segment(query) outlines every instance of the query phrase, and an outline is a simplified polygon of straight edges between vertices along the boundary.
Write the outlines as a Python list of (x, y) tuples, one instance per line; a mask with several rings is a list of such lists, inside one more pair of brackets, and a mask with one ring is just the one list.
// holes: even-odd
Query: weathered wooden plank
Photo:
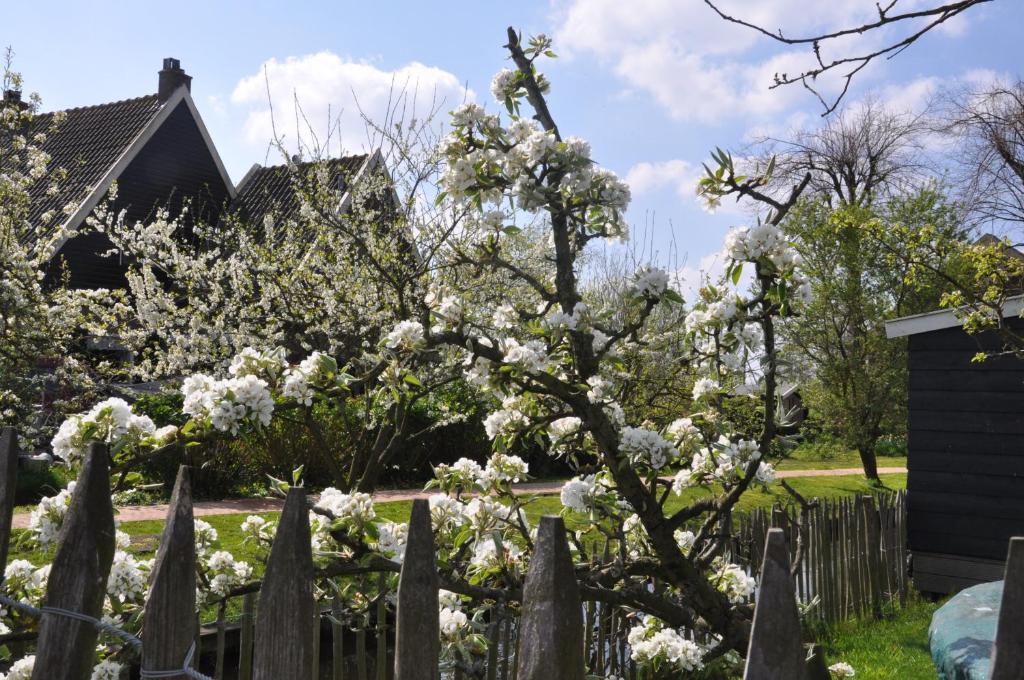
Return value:
[(912, 430), (917, 431), (922, 430), (944, 432), (975, 433), (1018, 435), (1024, 432), (1024, 413), (965, 412), (949, 410), (932, 410), (914, 409), (909, 412), (908, 427)]
[(1018, 370), (977, 371), (969, 370), (914, 369), (909, 372), (909, 387), (911, 391), (920, 390), (949, 390), (952, 396), (960, 393), (986, 391), (1013, 391), (1021, 389), (1024, 384), (1024, 371)]
[(240, 624), (239, 647), (239, 661), (238, 680), (252, 680), (252, 671), (255, 618), (255, 610), (256, 594), (247, 592), (243, 599), (243, 606)]
[[(110, 489), (108, 450), (106, 444), (94, 443), (89, 446), (60, 535), (59, 542), (50, 572), (44, 607), (65, 610), (100, 619), (107, 581), (115, 550), (115, 530)], [(85, 680), (91, 676), (98, 633), (93, 624), (56, 613), (44, 613), (41, 619), (33, 680)]]
[(305, 489), (293, 487), (289, 490), (268, 561), (259, 599), (255, 635), (254, 679), (259, 680), (276, 680), (282, 678), (306, 679), (311, 677), (313, 649), (311, 631), (315, 605), (312, 589), (313, 570), (308, 513)]
[(1024, 411), (1024, 383), (1018, 391), (1000, 391), (990, 390), (954, 393), (947, 390), (930, 390), (922, 389), (911, 391), (908, 396), (908, 405), (911, 410), (919, 409), (937, 411), (954, 411), (964, 413), (1015, 413)]
[(395, 680), (439, 679), (439, 662), (438, 579), (435, 547), (428, 501), (417, 498), (413, 503), (409, 526), (405, 556), (399, 578), (398, 595), (398, 607), (396, 617)]
[(744, 676), (744, 680), (778, 680), (782, 678), (801, 680), (805, 677), (805, 653), (802, 643), (802, 633), (792, 579), (789, 572), (789, 552), (782, 529), (772, 528), (768, 533), (761, 572)]
[(16, 491), (19, 449), (16, 429), (12, 427), (4, 427), (0, 432), (0, 565), (6, 565), (9, 547)]
[(1009, 543), (1006, 569), (1003, 590), (992, 658), (990, 680), (1015, 680), (1019, 678), (1024, 665), (1024, 626), (1020, 625), (1021, 612), (1024, 611), (1024, 537), (1014, 537)]
[(546, 516), (541, 518), (531, 564), (525, 581), (517, 656), (518, 678), (522, 680), (584, 680), (584, 665), (582, 643), (582, 609), (570, 551), (566, 540), (564, 524), (562, 518)]
[[(151, 587), (143, 617), (142, 637), (143, 641), (142, 668), (151, 671), (166, 671), (182, 667), (187, 653), (196, 635), (195, 598), (196, 588), (194, 522), (189, 469), (183, 465), (179, 468), (160, 544), (151, 574)], [(185, 680), (186, 675), (173, 676), (174, 680)]]
[(993, 456), (1015, 456), (1020, 454), (1019, 439), (1002, 434), (949, 432), (909, 429), (908, 434), (908, 462), (912, 467), (917, 452), (946, 452), (970, 455), (977, 454)]

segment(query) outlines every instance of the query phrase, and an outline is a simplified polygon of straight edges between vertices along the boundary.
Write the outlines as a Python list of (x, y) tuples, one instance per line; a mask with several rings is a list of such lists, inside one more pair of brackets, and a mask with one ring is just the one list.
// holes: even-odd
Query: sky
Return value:
[[(821, 105), (799, 86), (769, 89), (774, 72), (798, 72), (811, 56), (720, 20), (701, 0), (553, 0), (547, 2), (294, 0), (288, 3), (263, 0), (88, 1), (12, 2), (0, 12), (0, 46), (12, 47), (27, 90), (41, 94), (46, 111), (100, 103), (155, 93), (162, 58), (175, 56), (193, 78), (192, 95), (233, 180), (237, 183), (253, 163), (278, 164), (281, 156), (267, 150), (271, 134), (268, 86), (278, 132), (294, 139), (294, 102), (297, 98), (315, 130), (326, 130), (329, 117), (337, 120), (345, 152), (365, 151), (359, 108), (372, 116), (382, 112), (394, 83), (414, 89), (422, 102), (441, 98), (447, 110), (470, 98), (497, 111), (488, 86), (494, 73), (507, 66), (505, 27), (552, 35), (559, 58), (541, 63), (553, 86), (549, 102), (562, 132), (590, 140), (595, 161), (627, 179), (634, 194), (630, 214), (634, 234), (692, 284), (698, 269), (713, 270), (727, 228), (750, 220), (748, 215), (728, 205), (714, 214), (704, 212), (693, 191), (702, 163), (716, 146), (740, 153), (755, 139), (820, 124)], [(874, 95), (898, 110), (917, 110), (939, 89), (998, 78), (1020, 78), (1024, 1), (996, 0), (940, 27), (894, 59), (874, 63), (855, 80), (847, 101)], [(875, 0), (720, 0), (724, 11), (791, 34), (816, 32), (872, 18)], [(933, 3), (926, 0), (899, 0), (905, 11)], [(878, 44), (895, 33), (861, 39), (861, 45)]]

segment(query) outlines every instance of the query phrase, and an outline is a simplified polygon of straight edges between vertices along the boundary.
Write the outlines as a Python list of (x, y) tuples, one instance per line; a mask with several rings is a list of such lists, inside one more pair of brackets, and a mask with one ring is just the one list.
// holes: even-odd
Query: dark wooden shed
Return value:
[[(971, 361), (978, 351), (997, 353), (1004, 344), (995, 332), (972, 336), (965, 333), (953, 311), (946, 310), (892, 320), (886, 324), (889, 338), (907, 337), (909, 378), (908, 431), (908, 538), (914, 579), (919, 591), (948, 594), (977, 583), (1001, 579), (1009, 537), (1024, 535), (1024, 362), (1011, 355), (992, 357), (981, 363)], [(1024, 320), (1016, 318), (1022, 307), (1021, 299), (1014, 299), (1003, 312), (1012, 327), (1024, 330)]]

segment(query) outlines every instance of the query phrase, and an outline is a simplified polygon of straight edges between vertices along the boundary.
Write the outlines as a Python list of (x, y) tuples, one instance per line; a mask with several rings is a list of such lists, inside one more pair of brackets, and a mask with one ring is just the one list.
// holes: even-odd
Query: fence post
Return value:
[(768, 531), (744, 676), (744, 680), (804, 680), (806, 676), (805, 660), (806, 654), (802, 641), (802, 631), (795, 597), (793, 580), (790, 574), (789, 553), (783, 529), (773, 528)]
[(6, 565), (8, 553), (15, 500), (19, 451), (16, 430), (12, 427), (4, 427), (0, 433), (0, 565)]
[(991, 664), (990, 680), (1013, 680), (1020, 677), (1021, 668), (1024, 668), (1024, 629), (1020, 624), (1021, 611), (1024, 610), (1024, 537), (1014, 537), (1010, 539), (1002, 595)]
[[(59, 538), (59, 542), (48, 579), (45, 606), (83, 614), (97, 619), (101, 616), (107, 581), (115, 550), (115, 530), (110, 489), (108, 451), (106, 444), (94, 443), (89, 446)], [(91, 676), (98, 633), (91, 623), (54, 613), (44, 613), (41, 618), (36, 658), (32, 678), (36, 680), (86, 680)]]
[(806, 680), (831, 680), (831, 674), (828, 669), (823, 650), (820, 644), (814, 644), (810, 646), (806, 660)]
[(294, 487), (289, 490), (268, 561), (258, 603), (255, 636), (254, 680), (275, 680), (284, 679), (306, 680), (312, 676), (313, 633), (312, 624), (316, 606), (312, 590), (313, 570), (308, 513), (305, 489)]
[(524, 585), (517, 657), (518, 680), (584, 680), (582, 607), (563, 520), (558, 517), (544, 516), (540, 521), (534, 553)]
[[(196, 589), (194, 522), (189, 469), (184, 465), (180, 465), (160, 544), (151, 575), (151, 587), (144, 613), (142, 632), (143, 645), (141, 667), (148, 671), (166, 671), (182, 667), (187, 653), (196, 635), (195, 597)], [(167, 676), (176, 680), (187, 678), (184, 674)]]
[(435, 680), (439, 678), (439, 660), (438, 577), (436, 565), (436, 555), (429, 504), (426, 499), (415, 499), (413, 505), (409, 525), (405, 555), (399, 579), (396, 622), (395, 661), (394, 680)]

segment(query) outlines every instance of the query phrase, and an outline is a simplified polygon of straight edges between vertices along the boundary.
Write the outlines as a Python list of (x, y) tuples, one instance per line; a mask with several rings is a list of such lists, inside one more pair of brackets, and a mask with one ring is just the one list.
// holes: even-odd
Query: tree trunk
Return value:
[(874, 450), (873, 446), (867, 445), (859, 445), (858, 449), (865, 475), (868, 480), (875, 481), (879, 480), (876, 456)]

